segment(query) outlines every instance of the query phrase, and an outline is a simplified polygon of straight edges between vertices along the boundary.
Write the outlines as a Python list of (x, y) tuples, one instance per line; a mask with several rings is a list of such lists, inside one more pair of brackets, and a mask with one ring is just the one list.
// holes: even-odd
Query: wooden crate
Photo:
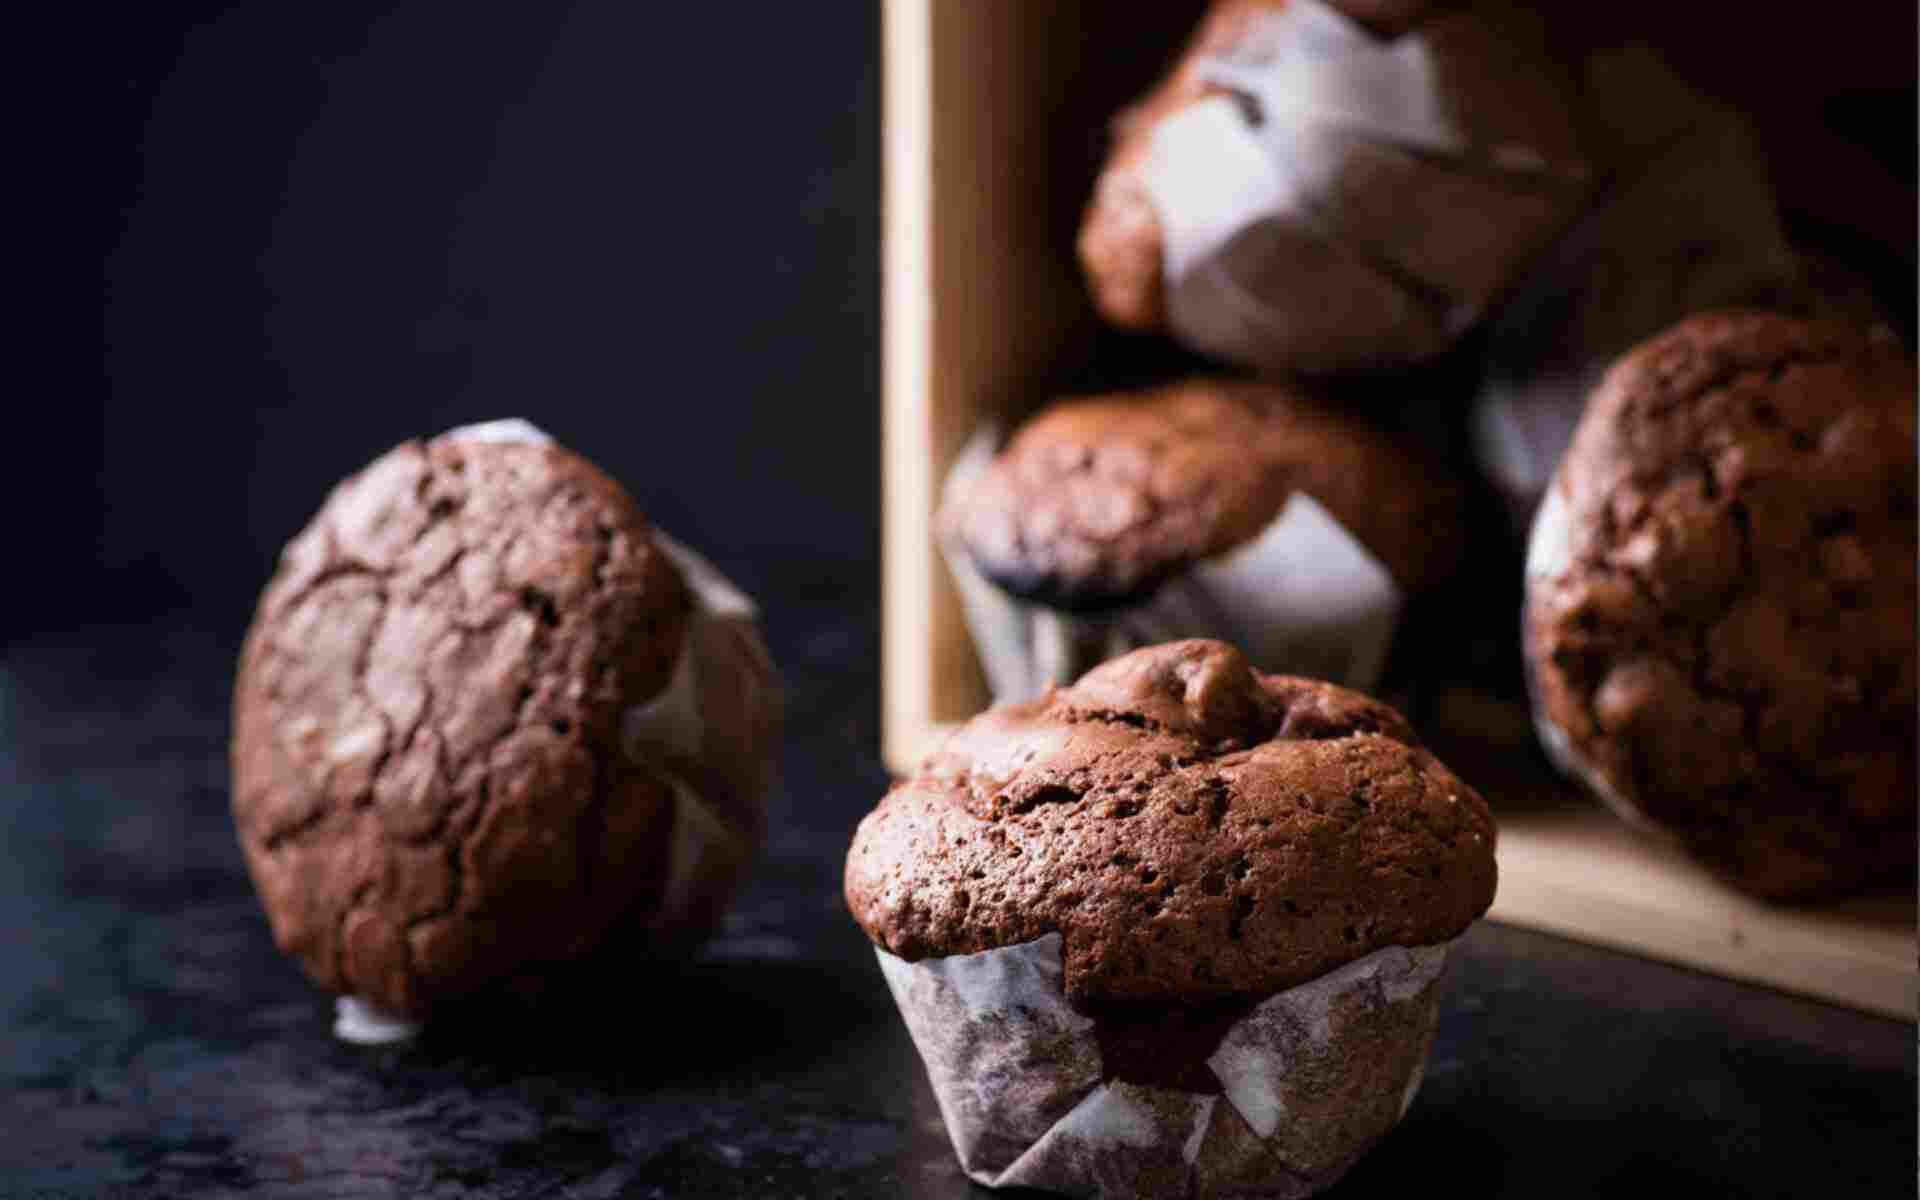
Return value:
[[(1029, 407), (1037, 388), (1086, 354), (1095, 323), (1071, 252), (1077, 222), (1104, 147), (1104, 119), (1151, 80), (1200, 11), (1199, 3), (1122, 6), (1077, 0), (889, 0), (884, 5), (885, 111), (883, 456), (884, 550), (883, 674), (885, 758), (896, 772), (910, 768), (951, 725), (977, 712), (989, 700), (952, 585), (930, 536), (939, 484), (965, 437), (983, 417)], [(1492, 917), (1900, 1017), (1913, 1018), (1920, 993), (1913, 896), (1905, 895), (1815, 911), (1773, 908), (1729, 892), (1668, 846), (1629, 832), (1609, 816), (1542, 783), (1525, 806), (1500, 805), (1500, 885)]]

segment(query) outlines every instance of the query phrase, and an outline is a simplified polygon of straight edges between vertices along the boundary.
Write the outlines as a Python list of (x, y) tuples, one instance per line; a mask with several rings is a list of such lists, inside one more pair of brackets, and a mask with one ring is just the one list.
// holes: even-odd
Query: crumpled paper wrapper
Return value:
[[(1550, 762), (1563, 775), (1578, 782), (1632, 828), (1672, 841), (1673, 833), (1650, 822), (1601, 769), (1576, 751), (1569, 737), (1542, 709), (1530, 656), (1523, 656), (1534, 729)], [(1558, 489), (1549, 488), (1533, 519), (1525, 563), (1525, 596), (1520, 627), (1523, 639), (1531, 625), (1529, 608), (1534, 587), (1562, 576), (1572, 564), (1572, 525), (1565, 501)]]
[(1575, 215), (1589, 176), (1564, 115), (1565, 97), (1549, 75), (1492, 26), (1468, 11), (1440, 14), (1400, 37), (1385, 40), (1318, 0), (1300, 0), (1250, 19), (1252, 32), (1229, 53), (1202, 60), (1200, 77), (1231, 92), (1196, 103), (1160, 122), (1140, 166), (1140, 180), (1163, 228), (1167, 323), (1188, 346), (1249, 366), (1276, 371), (1380, 370), (1433, 357), (1474, 324), (1521, 265)]
[(649, 702), (626, 711), (622, 736), (629, 754), (640, 763), (662, 763), (677, 800), (665, 893), (646, 923), (657, 949), (685, 949), (705, 938), (746, 876), (764, 825), (764, 804), (773, 762), (770, 725), (751, 720), (776, 705), (774, 667), (758, 631), (756, 605), (701, 556), (655, 528), (653, 540), (676, 564), (695, 601), (694, 615), (669, 687)]
[(1403, 1116), (1417, 1092), (1438, 1019), (1439, 983), (1450, 944), (1413, 948), (1389, 947), (1262, 1001), (1229, 1029), (1206, 1063), (1223, 1090), (1211, 1095), (1105, 1079), (1094, 1019), (1073, 1010), (1063, 994), (1062, 937), (1056, 933), (1012, 947), (909, 963), (876, 946), (879, 964), (925, 1065), (960, 1165), (973, 1180), (991, 1187), (1024, 1186), (1089, 1197), (1165, 1195), (1307, 1197), (1332, 1185)]
[(1507, 501), (1517, 528), (1525, 529), (1572, 437), (1589, 393), (1616, 357), (1691, 313), (1724, 305), (1798, 306), (1808, 302), (1765, 163), (1742, 118), (1690, 89), (1651, 51), (1638, 47), (1596, 55), (1586, 65), (1585, 110), (1600, 129), (1606, 173), (1592, 211), (1550, 250), (1501, 309), (1490, 330), (1484, 380), (1472, 417), (1476, 457)]
[[(749, 870), (764, 823), (764, 800), (771, 770), (772, 714), (778, 707), (775, 667), (759, 635), (755, 603), (701, 556), (654, 527), (653, 542), (675, 563), (693, 599), (693, 612), (669, 684), (658, 695), (624, 713), (621, 738), (629, 756), (666, 777), (676, 801), (666, 881), (660, 902), (641, 926), (654, 949), (672, 953), (696, 945), (714, 925)], [(362, 1045), (392, 1044), (417, 1036), (423, 1026), (384, 1011), (353, 995), (336, 999), (335, 1036)], [(524, 419), (511, 418), (457, 428), (446, 436), (481, 442), (552, 443), (551, 437)]]
[[(1403, 607), (1403, 597), (1386, 569), (1310, 495), (1296, 491), (1258, 537), (1165, 583), (1143, 604), (1096, 614), (1067, 613), (1012, 597), (981, 575), (962, 546), (942, 544), (942, 551), (959, 590), (967, 625), (996, 703), (1030, 699), (1055, 684), (1066, 685), (1103, 661), (1140, 647), (1192, 637), (1216, 638), (1236, 645), (1257, 669), (1324, 679), (1364, 691), (1381, 674)], [(999, 431), (988, 427), (971, 438), (946, 479), (947, 495), (954, 495), (991, 462), (1000, 440)]]

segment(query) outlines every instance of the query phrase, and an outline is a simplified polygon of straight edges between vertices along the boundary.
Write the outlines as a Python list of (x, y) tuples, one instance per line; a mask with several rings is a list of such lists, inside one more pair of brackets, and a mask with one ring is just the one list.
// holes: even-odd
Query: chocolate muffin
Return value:
[(846, 861), (845, 892), (850, 911), (872, 941), (926, 1062), (963, 1167), (980, 1182), (1050, 1187), (1080, 1194), (1306, 1194), (1330, 1184), (1404, 1113), (1431, 1038), (1443, 949), (1489, 906), (1495, 889), (1494, 826), (1484, 801), (1421, 748), (1403, 719), (1389, 707), (1328, 683), (1256, 673), (1231, 646), (1196, 639), (1136, 650), (1033, 702), (999, 707), (969, 722), (861, 822)]
[[(1257, 32), (1260, 20), (1283, 9), (1289, 0), (1213, 0), (1175, 64), (1151, 91), (1113, 116), (1109, 130), (1111, 148), (1081, 226), (1077, 250), (1096, 306), (1107, 320), (1123, 329), (1156, 330), (1164, 326), (1164, 228), (1141, 172), (1149, 154), (1152, 134), (1160, 122), (1201, 99), (1229, 94), (1224, 86), (1210, 81), (1202, 67), (1210, 57), (1234, 50)], [(1332, 6), (1382, 36), (1405, 32), (1434, 5), (1427, 0), (1342, 0)]]
[(1095, 611), (1140, 601), (1169, 579), (1199, 562), (1224, 555), (1260, 536), (1296, 492), (1310, 495), (1374, 557), (1406, 594), (1423, 591), (1450, 572), (1464, 548), (1463, 488), (1439, 463), (1413, 444), (1293, 387), (1266, 383), (1195, 379), (1136, 394), (1109, 395), (1058, 402), (1024, 425), (984, 472), (947, 498), (939, 522), (989, 580), (1015, 596), (1067, 610)]
[(1276, 372), (1378, 370), (1434, 357), (1457, 339), (1576, 209), (1587, 182), (1563, 81), (1527, 13), (1401, 0), (1215, 0), (1177, 64), (1152, 92), (1113, 119), (1111, 149), (1082, 221), (1077, 249), (1094, 305), (1121, 329), (1169, 331), (1194, 350), (1247, 366)]
[(289, 544), (260, 602), (240, 660), (233, 710), (233, 808), (246, 858), (278, 942), (318, 984), (390, 1018), (419, 1019), (493, 980), (581, 958), (619, 932), (650, 948), (679, 945), (710, 925), (741, 876), (761, 833), (763, 797), (777, 724), (777, 693), (745, 599), (687, 571), (711, 571), (679, 547), (666, 548), (625, 492), (591, 464), (521, 423), (496, 423), (397, 447), (335, 489), (310, 525)]
[(1911, 872), (1915, 859), (1915, 368), (1892, 336), (1839, 323), (1726, 310), (1690, 318), (1624, 356), (1596, 390), (1535, 522), (1529, 557), (1525, 640), (1541, 736), (1559, 763), (1630, 820), (1673, 832), (1694, 855), (1738, 887), (1768, 899), (1803, 901), (1835, 896)]
[(1278, 11), (1288, 0), (1214, 0), (1173, 68), (1146, 96), (1116, 113), (1110, 124), (1111, 151), (1097, 182), (1079, 233), (1078, 253), (1095, 306), (1108, 321), (1122, 329), (1157, 330), (1164, 326), (1164, 228), (1140, 171), (1149, 152), (1152, 132), (1163, 119), (1202, 98), (1224, 94), (1224, 89), (1203, 79), (1200, 65), (1208, 57), (1242, 42), (1259, 15)]

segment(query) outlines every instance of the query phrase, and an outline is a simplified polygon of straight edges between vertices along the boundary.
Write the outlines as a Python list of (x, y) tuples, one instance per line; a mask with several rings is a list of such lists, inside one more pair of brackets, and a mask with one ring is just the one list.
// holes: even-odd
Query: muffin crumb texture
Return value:
[(846, 865), (846, 895), (852, 913), (875, 943), (905, 960), (966, 954), (1062, 934), (1065, 992), (1075, 1002), (1120, 1016), (1137, 1001), (1144, 1016), (1171, 1001), (1206, 1008), (1270, 995), (1388, 946), (1429, 946), (1456, 937), (1492, 903), (1494, 825), (1482, 799), (1419, 746), (1406, 722), (1391, 708), (1331, 684), (1252, 672), (1238, 651), (1222, 643), (1197, 640), (1146, 648), (1116, 659), (1035, 701), (993, 709), (965, 725), (909, 779), (895, 786), (859, 827)]
[(1541, 515), (1529, 568), (1528, 651), (1541, 721), (1620, 807), (1676, 834), (1692, 852), (1739, 887), (1768, 898), (1801, 900), (1836, 895), (1911, 869), (1915, 858), (1915, 373), (1910, 355), (1893, 340), (1836, 323), (1730, 311), (1691, 318), (1617, 363), (1594, 396)]
[(279, 942), (323, 988), (359, 996), (393, 1015), (426, 1016), (438, 1002), (525, 967), (578, 957), (663, 892), (675, 806), (671, 783), (620, 752), (621, 712), (666, 687), (688, 626), (690, 596), (625, 492), (582, 459), (556, 447), (443, 439), (400, 446), (336, 488), (310, 526), (287, 547), (245, 643), (236, 687), (232, 752), (235, 814), (248, 863)]

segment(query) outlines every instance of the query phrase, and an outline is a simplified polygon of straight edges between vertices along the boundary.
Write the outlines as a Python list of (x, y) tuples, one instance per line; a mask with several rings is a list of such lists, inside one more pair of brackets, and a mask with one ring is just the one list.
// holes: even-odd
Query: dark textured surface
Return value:
[[(623, 988), (614, 980), (561, 1002), (543, 1024), (501, 1004), (408, 1049), (351, 1049), (329, 1036), (330, 1006), (275, 949), (247, 882), (225, 809), (225, 703), (235, 644), (153, 628), (95, 632), (9, 651), (0, 670), (0, 1083), (0, 1196), (30, 1197), (221, 1195), (566, 1197), (967, 1195), (913, 1052), (866, 944), (839, 899), (841, 859), (855, 823), (886, 786), (875, 752), (874, 609), (854, 600), (875, 591), (858, 569), (825, 580), (815, 560), (762, 563), (763, 585), (784, 597), (768, 630), (789, 690), (791, 725), (763, 868), (700, 962)], [(1350, 1197), (1429, 1187), (1437, 1163), (1464, 1195), (1637, 1195), (1664, 1184), (1713, 1193), (1913, 1195), (1916, 1115), (1913, 1027), (1485, 923), (1469, 933), (1452, 972), (1426, 1086), (1406, 1121), (1335, 1193)]]

